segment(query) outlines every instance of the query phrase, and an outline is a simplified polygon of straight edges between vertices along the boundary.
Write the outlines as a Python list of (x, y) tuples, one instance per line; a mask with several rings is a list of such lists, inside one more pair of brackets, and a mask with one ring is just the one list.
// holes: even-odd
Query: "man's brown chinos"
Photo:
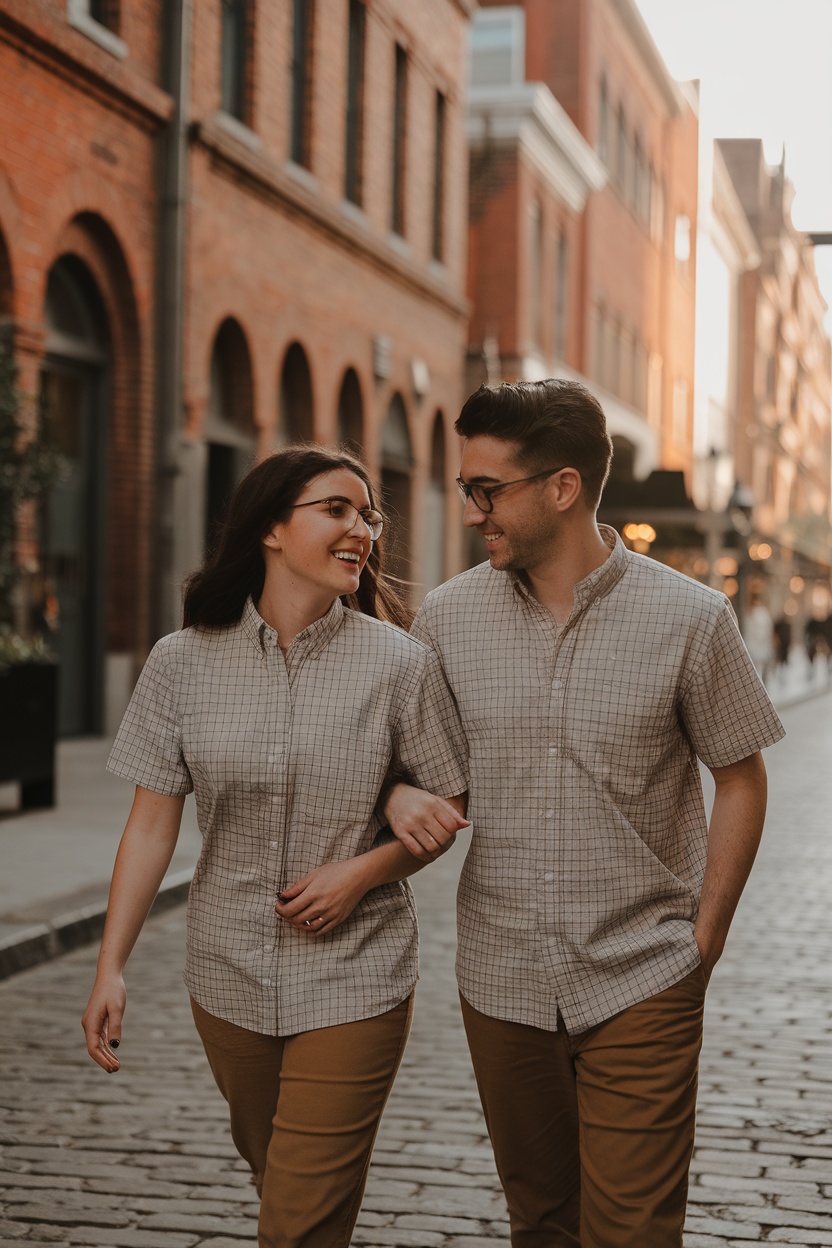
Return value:
[(574, 1035), (491, 1018), (462, 1001), (463, 1016), (487, 1124), (509, 1209), (512, 1248), (680, 1248), (685, 1215), (689, 1167), (693, 1148), (698, 1060), (701, 1045), (705, 979), (700, 967), (676, 985), (590, 1029)]

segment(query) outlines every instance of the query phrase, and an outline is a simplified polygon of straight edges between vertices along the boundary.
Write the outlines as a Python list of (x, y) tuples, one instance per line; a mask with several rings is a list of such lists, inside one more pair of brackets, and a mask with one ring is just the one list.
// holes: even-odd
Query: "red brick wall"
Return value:
[(73, 254), (82, 260), (96, 284), (107, 314), (112, 356), (108, 428), (107, 563), (107, 651), (145, 649), (150, 639), (149, 602), (150, 578), (149, 538), (152, 504), (153, 338), (152, 330), (156, 201), (154, 139), (168, 105), (155, 83), (158, 76), (160, 0), (146, 0), (124, 9), (120, 35), (128, 42), (128, 56), (123, 62), (66, 23), (66, 4), (55, 0), (3, 0), (0, 30), (0, 233), (10, 258), (10, 282), (5, 297), (13, 326), (22, 386), (35, 394), (45, 344), (44, 303), (49, 271), (60, 255)]

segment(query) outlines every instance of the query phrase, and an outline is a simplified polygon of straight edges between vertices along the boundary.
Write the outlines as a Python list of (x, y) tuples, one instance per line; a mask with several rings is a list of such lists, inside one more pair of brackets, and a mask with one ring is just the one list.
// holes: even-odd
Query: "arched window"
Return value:
[(408, 580), (410, 576), (411, 489), (413, 458), (405, 408), (401, 395), (396, 393), (391, 400), (382, 430), (381, 447), (381, 480), (384, 509), (389, 519), (386, 531), (388, 570), (394, 575)]
[(445, 580), (445, 522), (446, 500), (446, 456), (444, 418), (441, 412), (437, 412), (434, 420), (431, 444), (430, 474), (428, 479), (425, 498), (424, 586), (427, 592)]
[(284, 444), (296, 441), (312, 441), (314, 428), (312, 382), (307, 356), (302, 346), (296, 342), (289, 347), (285, 357), (281, 375), (280, 392), (280, 441)]
[(205, 432), (207, 447), (207, 463), (205, 529), (206, 545), (210, 548), (215, 539), (218, 526), (224, 517), (229, 499), (238, 481), (253, 464), (256, 456), (256, 440), (253, 413), (253, 395), (251, 361), (246, 340), (240, 325), (232, 318), (227, 318), (220, 327), (215, 340), (211, 360), (209, 401)]
[(345, 373), (339, 394), (337, 418), (337, 440), (354, 453), (363, 454), (363, 405), (359, 381), (355, 369), (349, 368)]
[(102, 731), (103, 703), (105, 602), (104, 589), (107, 483), (107, 436), (109, 421), (108, 376), (111, 362), (110, 331), (101, 294), (84, 262), (68, 254), (57, 261), (49, 273), (45, 304), (46, 350), (41, 377), (41, 394), (48, 437), (64, 459), (63, 472), (45, 500), (42, 519), (42, 562), (44, 614), (54, 631), (54, 644), (58, 657), (58, 727), (61, 735), (77, 735)]

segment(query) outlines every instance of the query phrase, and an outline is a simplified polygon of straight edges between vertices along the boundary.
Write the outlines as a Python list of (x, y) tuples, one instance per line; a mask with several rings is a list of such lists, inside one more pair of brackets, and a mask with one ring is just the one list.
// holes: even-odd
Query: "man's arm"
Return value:
[(761, 753), (757, 752), (742, 760), (726, 767), (710, 768), (716, 788), (709, 830), (707, 859), (698, 915), (694, 928), (695, 935), (707, 979), (722, 953), (732, 919), (755, 858), (762, 834), (767, 800), (767, 778)]
[(467, 794), (444, 799), (413, 786), (403, 780), (393, 782), (387, 789), (382, 801), (383, 816), (393, 832), (408, 852), (424, 864), (434, 861), (453, 843), (457, 832), (469, 823), (465, 816), (467, 805)]

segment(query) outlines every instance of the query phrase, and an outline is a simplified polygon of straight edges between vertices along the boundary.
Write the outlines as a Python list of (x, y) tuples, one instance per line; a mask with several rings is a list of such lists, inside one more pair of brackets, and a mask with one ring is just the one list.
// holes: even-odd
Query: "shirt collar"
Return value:
[[(575, 585), (574, 594), (575, 604), (581, 608), (606, 596), (618, 582), (628, 566), (629, 553), (620, 536), (614, 528), (599, 523), (599, 531), (610, 552), (608, 558), (597, 568)], [(521, 575), (515, 571), (508, 574), (514, 589), (525, 601), (535, 603), (537, 601), (531, 593)]]
[[(345, 617), (345, 607), (338, 597), (325, 615), (311, 624), (294, 638), (289, 648), (292, 658), (308, 657), (325, 647), (342, 625)], [(241, 619), (241, 626), (245, 634), (262, 653), (278, 645), (278, 633), (262, 619), (250, 596), (245, 605)]]

